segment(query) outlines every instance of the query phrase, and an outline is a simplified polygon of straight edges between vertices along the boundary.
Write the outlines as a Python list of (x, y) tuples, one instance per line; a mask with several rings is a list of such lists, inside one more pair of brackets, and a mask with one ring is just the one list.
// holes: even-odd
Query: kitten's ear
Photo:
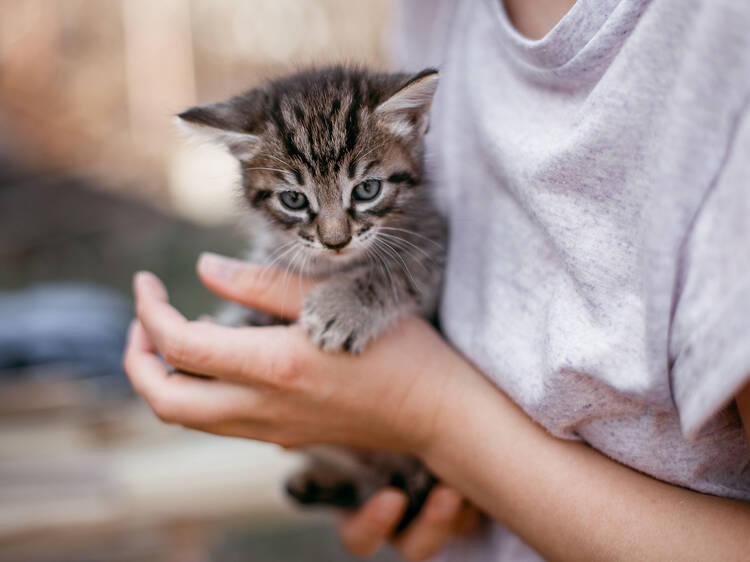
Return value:
[(397, 136), (408, 137), (416, 134), (419, 138), (426, 133), (428, 122), (428, 115), (439, 80), (438, 70), (432, 68), (424, 70), (412, 77), (393, 95), (376, 107), (374, 114), (381, 118), (388, 129)]
[(260, 145), (260, 139), (259, 135), (251, 133), (250, 116), (239, 98), (235, 98), (226, 102), (192, 107), (177, 115), (175, 120), (178, 126), (192, 136), (204, 141), (215, 142), (226, 146), (233, 155), (241, 160), (251, 159), (257, 152)]

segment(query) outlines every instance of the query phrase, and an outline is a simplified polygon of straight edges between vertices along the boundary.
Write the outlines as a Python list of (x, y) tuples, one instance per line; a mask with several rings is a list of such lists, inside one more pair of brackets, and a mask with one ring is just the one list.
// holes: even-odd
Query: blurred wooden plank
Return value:
[[(241, 439), (222, 438), (160, 423), (143, 404), (132, 401), (98, 415), (62, 415), (5, 417), (0, 429), (0, 541), (31, 534), (114, 525), (123, 527), (163, 525), (175, 520), (216, 521), (236, 517), (288, 518), (294, 514), (279, 489), (285, 474), (298, 465), (299, 459), (275, 446)], [(119, 431), (102, 434), (96, 420), (103, 417), (118, 425)]]

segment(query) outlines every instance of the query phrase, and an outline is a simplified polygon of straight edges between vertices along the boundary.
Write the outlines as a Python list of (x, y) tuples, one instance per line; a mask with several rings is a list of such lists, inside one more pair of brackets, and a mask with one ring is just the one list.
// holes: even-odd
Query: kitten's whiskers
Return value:
[(292, 173), (288, 170), (278, 169), (276, 168), (262, 167), (254, 167), (250, 168), (244, 168), (244, 170), (248, 171), (261, 170), (274, 171), (282, 173)]
[(394, 302), (398, 302), (398, 300), (395, 285), (390, 269), (388, 265), (387, 255), (376, 245), (378, 244), (373, 244), (371, 247), (375, 253), (376, 256), (380, 262), (383, 266), (383, 270), (388, 280), (388, 286), (391, 290), (391, 294)]
[(269, 257), (269, 261), (265, 263), (259, 281), (261, 285), (266, 282), (266, 278), (278, 263), (295, 248), (295, 241), (288, 241), (275, 250)]
[(396, 258), (400, 264), (402, 268), (409, 278), (412, 284), (415, 289), (417, 288), (417, 284), (412, 274), (403, 258), (399, 254), (396, 248), (392, 246), (386, 241), (382, 239), (378, 241), (383, 245), (383, 249), (392, 256)]
[(281, 163), (282, 165), (289, 166), (289, 163), (279, 158), (268, 153), (259, 153), (258, 156), (262, 156), (276, 160), (276, 161)]
[(419, 233), (415, 231), (407, 229), (385, 226), (378, 226), (379, 230), (386, 230), (402, 232), (415, 236), (424, 240), (434, 245), (441, 250), (444, 250), (444, 246), (436, 242), (430, 238)]
[[(411, 242), (399, 236), (396, 236), (385, 233), (379, 233), (380, 236), (394, 244), (396, 244), (398, 248), (406, 252), (411, 252), (415, 250), (419, 252), (428, 259), (434, 262), (434, 258), (422, 248)], [(426, 265), (420, 260), (416, 261), (426, 269), (428, 269)], [(407, 246), (402, 245), (407, 243)]]
[(374, 147), (363, 154), (361, 150), (357, 153), (358, 154), (351, 159), (354, 161), (361, 160), (365, 158), (366, 156), (388, 144), (389, 143), (381, 143), (381, 144)]

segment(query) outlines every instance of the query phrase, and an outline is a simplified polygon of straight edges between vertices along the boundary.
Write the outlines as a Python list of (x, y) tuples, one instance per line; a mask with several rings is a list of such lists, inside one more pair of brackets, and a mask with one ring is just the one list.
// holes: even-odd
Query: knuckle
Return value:
[(452, 523), (456, 516), (456, 514), (432, 505), (428, 505), (425, 511), (424, 516), (425, 521), (434, 527), (441, 529)]
[(159, 394), (152, 394), (147, 400), (152, 410), (158, 419), (163, 422), (169, 424), (177, 422), (177, 413), (173, 403)]
[(282, 389), (294, 389), (299, 385), (301, 377), (302, 369), (301, 361), (296, 352), (290, 352), (286, 353), (276, 353), (269, 358), (268, 371), (268, 378), (273, 386)]
[(137, 301), (135, 309), (136, 315), (140, 319), (142, 319), (149, 316), (150, 310), (146, 303), (141, 300)]
[(164, 358), (170, 365), (177, 366), (184, 364), (187, 353), (187, 346), (184, 340), (178, 337), (169, 337), (164, 343), (164, 348), (162, 351)]

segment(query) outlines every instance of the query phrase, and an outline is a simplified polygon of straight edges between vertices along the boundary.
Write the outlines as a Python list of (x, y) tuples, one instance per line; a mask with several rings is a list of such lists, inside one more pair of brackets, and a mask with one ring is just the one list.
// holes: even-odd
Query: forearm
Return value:
[(448, 394), (441, 420), (436, 427), (436, 435), (440, 435), (424, 454), (424, 460), (437, 474), (465, 494), (492, 517), (508, 527), (548, 559), (560, 560), (669, 559), (743, 559), (750, 550), (750, 504), (705, 495), (667, 484), (623, 466), (581, 443), (564, 441), (553, 437), (533, 422), (503, 394), (486, 381), (476, 381)]

